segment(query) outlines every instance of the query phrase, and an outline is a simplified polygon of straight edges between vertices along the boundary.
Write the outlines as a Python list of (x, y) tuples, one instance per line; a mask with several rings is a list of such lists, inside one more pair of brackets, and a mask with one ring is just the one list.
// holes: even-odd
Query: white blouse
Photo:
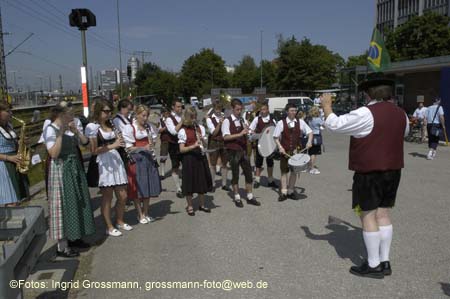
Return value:
[(100, 128), (100, 125), (96, 123), (90, 123), (86, 126), (85, 133), (86, 137), (91, 138), (97, 138), (98, 131), (100, 130), (102, 137), (106, 140), (110, 140), (116, 138), (116, 136), (113, 130), (109, 132), (106, 132)]
[[(185, 144), (187, 140), (187, 137), (186, 132), (184, 128), (181, 128), (178, 133), (178, 143), (181, 144)], [(204, 126), (203, 125), (199, 125), (201, 133), (201, 138), (205, 139), (203, 140), (206, 141), (207, 139), (207, 138)]]
[[(51, 125), (47, 125), (43, 133), (43, 138), (44, 142), (46, 145), (47, 150), (49, 150), (54, 146), (56, 142), (57, 134), (55, 128), (59, 130), (59, 126), (54, 123)], [(65, 135), (70, 136), (74, 136), (74, 133), (69, 130), (66, 130), (64, 133)]]
[[(139, 129), (136, 123), (132, 124), (129, 124), (124, 127), (123, 132), (123, 136), (126, 146), (126, 148), (132, 147), (136, 141), (136, 137), (139, 140), (144, 138), (148, 138), (148, 133), (146, 129), (142, 130)], [(156, 140), (158, 135), (155, 128), (151, 125), (150, 126), (150, 136), (153, 143)]]

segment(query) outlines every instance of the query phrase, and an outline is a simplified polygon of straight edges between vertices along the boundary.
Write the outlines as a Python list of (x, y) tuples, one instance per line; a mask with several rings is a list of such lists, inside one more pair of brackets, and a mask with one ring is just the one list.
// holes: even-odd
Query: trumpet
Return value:
[[(123, 138), (121, 131), (116, 128), (116, 126), (115, 126), (112, 118), (109, 118), (109, 123), (114, 132), (116, 136), (116, 137), (124, 139)], [(120, 149), (123, 151), (127, 160), (132, 164), (136, 163), (135, 162), (135, 161), (128, 151), (124, 148)]]

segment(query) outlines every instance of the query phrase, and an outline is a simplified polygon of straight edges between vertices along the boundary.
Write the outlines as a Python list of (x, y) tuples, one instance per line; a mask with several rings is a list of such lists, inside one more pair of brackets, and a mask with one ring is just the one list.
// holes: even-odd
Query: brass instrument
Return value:
[[(123, 137), (121, 131), (116, 128), (116, 126), (115, 126), (112, 118), (109, 118), (109, 123), (115, 134), (117, 138), (119, 138), (123, 139)], [(128, 151), (124, 148), (122, 148), (123, 151), (125, 155), (127, 160), (134, 165), (135, 161)]]
[(13, 116), (11, 116), (12, 118), (21, 124), (21, 129), (20, 136), (18, 141), (18, 145), (17, 154), (18, 154), (20, 158), (20, 162), (16, 164), (16, 168), (18, 172), (24, 174), (28, 173), (31, 160), (31, 152), (29, 148), (25, 145), (25, 129), (26, 125), (25, 121)]

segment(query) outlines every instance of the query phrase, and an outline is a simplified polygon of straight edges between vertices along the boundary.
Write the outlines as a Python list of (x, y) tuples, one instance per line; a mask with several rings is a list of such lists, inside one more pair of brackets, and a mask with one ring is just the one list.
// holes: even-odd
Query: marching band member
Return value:
[(244, 127), (244, 123), (240, 116), (241, 116), (243, 105), (239, 99), (233, 99), (231, 102), (232, 112), (231, 116), (225, 119), (222, 124), (222, 134), (224, 138), (224, 142), (227, 152), (227, 156), (230, 162), (232, 173), (232, 185), (234, 193), (234, 202), (237, 207), (242, 208), (243, 206), (239, 192), (239, 167), (240, 165), (244, 173), (247, 193), (247, 203), (258, 206), (262, 205), (254, 197), (252, 193), (252, 184), (253, 182), (251, 165), (248, 157), (246, 154), (248, 129)]
[(166, 120), (166, 127), (170, 134), (169, 147), (169, 153), (172, 165), (172, 177), (175, 183), (177, 190), (177, 197), (182, 198), (183, 196), (181, 187), (180, 172), (179, 168), (180, 168), (181, 157), (180, 156), (178, 141), (177, 135), (182, 125), (181, 121), (182, 107), (182, 103), (179, 99), (175, 99), (172, 105), (172, 112)]
[[(275, 120), (270, 116), (269, 111), (268, 103), (264, 103), (260, 109), (259, 116), (255, 117), (249, 127), (251, 131), (257, 134), (261, 134), (266, 127), (272, 126), (276, 126)], [(263, 163), (264, 158), (260, 154), (256, 147), (255, 149), (255, 165), (256, 169), (255, 174), (255, 181), (253, 187), (257, 189), (260, 185), (260, 180), (261, 170)], [(277, 186), (273, 180), (273, 171), (274, 159), (267, 157), (266, 161), (268, 176), (268, 187), (276, 188)]]
[(117, 106), (118, 112), (114, 117), (113, 120), (115, 126), (120, 132), (124, 132), (123, 131), (126, 126), (131, 124), (130, 113), (131, 113), (133, 109), (133, 105), (131, 101), (127, 99), (123, 99), (119, 101)]
[[(138, 221), (142, 224), (146, 224), (155, 220), (148, 215), (149, 204), (150, 198), (157, 198), (161, 192), (161, 183), (155, 158), (153, 156), (154, 141), (157, 137), (157, 133), (153, 127), (148, 124), (149, 108), (143, 104), (136, 107), (136, 120), (131, 124), (125, 126), (123, 135), (127, 150), (131, 151), (131, 155), (135, 163), (127, 162), (128, 186), (128, 198), (133, 200), (138, 214)], [(140, 206), (142, 201), (143, 207)]]
[(212, 191), (212, 180), (210, 170), (208, 166), (208, 162), (204, 151), (204, 142), (206, 138), (205, 128), (201, 125), (197, 125), (197, 115), (196, 110), (192, 107), (190, 107), (185, 110), (182, 126), (178, 133), (178, 141), (183, 160), (182, 175), (182, 189), (183, 193), (186, 197), (187, 203), (187, 208), (186, 208), (188, 215), (193, 216), (195, 215), (192, 197), (193, 193), (198, 193), (199, 201), (199, 210), (210, 214), (210, 209), (205, 206), (204, 197), (205, 193)]
[(221, 168), (222, 186), (222, 190), (231, 191), (231, 190), (227, 185), (227, 176), (228, 172), (227, 165), (227, 160), (226, 151), (224, 147), (224, 143), (221, 129), (222, 125), (224, 119), (222, 110), (223, 106), (220, 102), (216, 102), (213, 107), (214, 109), (212, 115), (206, 119), (206, 123), (210, 134), (208, 141), (208, 149), (215, 151), (209, 153), (210, 163), (210, 169), (212, 177), (213, 185), (215, 187), (215, 180), (217, 161), (220, 157), (222, 167)]
[(91, 207), (90, 196), (85, 174), (78, 155), (77, 146), (80, 142), (87, 143), (87, 139), (76, 127), (73, 121), (73, 115), (67, 107), (55, 106), (51, 110), (53, 122), (48, 125), (44, 133), (44, 141), (51, 159), (49, 171), (48, 193), (49, 211), (49, 230), (50, 238), (58, 241), (57, 248), (57, 255), (63, 257), (71, 257), (78, 256), (79, 252), (74, 250), (73, 247), (78, 247), (85, 248), (90, 246), (81, 240), (82, 237), (95, 233), (95, 224)]
[[(98, 185), (102, 194), (101, 207), (102, 214), (107, 227), (106, 235), (115, 236), (122, 236), (120, 229), (128, 231), (133, 228), (123, 221), (125, 205), (127, 198), (127, 185), (128, 181), (124, 163), (117, 149), (125, 146), (123, 139), (118, 130), (113, 128), (110, 121), (110, 118), (113, 108), (109, 101), (103, 99), (96, 102), (93, 117), (96, 122), (88, 124), (86, 128), (86, 135), (90, 140), (91, 153), (97, 156), (99, 179)], [(114, 228), (111, 219), (111, 204), (114, 192), (117, 199), (115, 208), (116, 214), (117, 228)]]
[(0, 204), (2, 205), (13, 206), (23, 199), (28, 198), (29, 194), (28, 187), (28, 177), (20, 173), (16, 170), (16, 165), (21, 162), (20, 156), (18, 152), (18, 137), (13, 128), (10, 122), (11, 118), (11, 112), (9, 104), (1, 102), (0, 105), (0, 191)]
[(391, 97), (394, 81), (377, 79), (363, 82), (357, 89), (365, 92), (368, 105), (352, 111), (347, 114), (339, 116), (333, 113), (331, 95), (327, 94), (322, 97), (322, 104), (326, 118), (325, 126), (332, 132), (350, 135), (349, 169), (354, 171), (352, 192), (353, 196), (352, 208), (362, 211), (361, 216), (364, 243), (367, 250), (368, 258), (360, 267), (352, 266), (350, 272), (355, 275), (374, 278), (382, 278), (392, 272), (389, 260), (389, 254), (393, 230), (388, 210), (394, 206), (401, 175), (401, 170), (404, 166), (404, 154), (403, 150), (404, 138), (409, 132), (409, 121), (404, 111), (392, 103), (388, 102)]
[(160, 160), (161, 174), (160, 172), (161, 179), (164, 179), (166, 174), (165, 169), (165, 164), (167, 159), (169, 146), (169, 142), (171, 137), (171, 135), (168, 130), (165, 122), (168, 117), (169, 117), (170, 113), (171, 112), (167, 109), (165, 107), (162, 111), (162, 115), (160, 119), (159, 129), (160, 139), (161, 144), (160, 145), (160, 156), (161, 156)]
[(281, 187), (279, 201), (283, 201), (289, 198), (296, 200), (298, 197), (295, 190), (295, 186), (297, 174), (291, 171), (288, 181), (289, 166), (288, 163), (288, 156), (294, 155), (297, 150), (301, 148), (301, 144), (302, 134), (307, 135), (308, 137), (306, 148), (311, 148), (313, 135), (311, 130), (304, 120), (296, 118), (297, 108), (294, 104), (288, 103), (286, 106), (287, 118), (278, 121), (273, 136), (281, 154), (280, 162), (281, 176)]

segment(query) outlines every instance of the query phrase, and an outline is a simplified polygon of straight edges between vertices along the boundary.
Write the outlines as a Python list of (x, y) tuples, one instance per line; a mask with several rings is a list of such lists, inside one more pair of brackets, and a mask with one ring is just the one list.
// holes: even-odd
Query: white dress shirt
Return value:
[[(253, 132), (255, 131), (258, 123), (258, 119), (262, 117), (263, 123), (268, 124), (270, 121), (270, 115), (265, 116), (267, 117), (263, 117), (259, 116), (254, 118), (249, 127), (249, 129)], [(275, 124), (275, 122), (273, 119), (273, 123)]]
[(414, 117), (419, 119), (422, 120), (426, 117), (426, 113), (427, 109), (426, 107), (421, 107), (423, 108), (418, 108), (414, 111), (413, 116)]
[(212, 123), (212, 118), (214, 118), (218, 124), (220, 121), (220, 117), (219, 117), (214, 114), (212, 116), (207, 118), (206, 121), (206, 125), (207, 123), (208, 130), (211, 135), (214, 133), (216, 126), (215, 128), (213, 121)]
[[(325, 122), (325, 126), (328, 130), (332, 132), (339, 133), (352, 136), (356, 138), (362, 138), (368, 136), (372, 132), (374, 125), (374, 119), (372, 114), (367, 107), (361, 107), (357, 109), (349, 112), (349, 113), (339, 116), (333, 113), (328, 116)], [(409, 135), (409, 120), (405, 112), (406, 123), (405, 136)], [(377, 101), (372, 101), (367, 105), (372, 105), (377, 103)]]
[[(148, 138), (148, 134), (146, 129), (142, 130), (139, 129), (136, 123), (132, 124), (129, 124), (124, 127), (123, 136), (125, 142), (126, 148), (132, 147), (136, 141), (136, 137), (139, 140), (146, 138)], [(158, 135), (157, 134), (152, 126), (150, 126), (150, 133), (152, 141), (153, 142), (155, 141)]]
[(130, 121), (124, 116), (120, 114), (116, 114), (116, 115), (113, 119), (114, 126), (121, 132), (123, 132), (126, 126), (130, 124)]
[[(306, 123), (303, 119), (299, 119), (299, 120), (295, 118), (292, 120), (290, 120), (287, 116), (286, 119), (288, 126), (290, 126), (290, 123), (295, 123), (293, 124), (298, 125), (297, 122), (300, 121), (300, 125), (301, 131), (304, 135), (307, 135), (313, 132), (312, 131), (311, 129)], [(284, 128), (283, 120), (280, 120), (276, 125), (273, 136), (275, 138), (280, 138)]]
[[(225, 118), (222, 124), (221, 131), (222, 129), (222, 136), (224, 137), (227, 135), (231, 135), (230, 130), (230, 126), (229, 119), (227, 118)], [(241, 127), (241, 123), (239, 118), (238, 118), (233, 114), (232, 113), (231, 118), (234, 123), (236, 127)]]
[[(165, 121), (167, 129), (171, 135), (177, 136), (178, 134), (177, 130), (176, 132), (176, 127), (171, 117), (167, 117)], [(181, 121), (181, 116), (179, 116), (173, 112), (171, 112), (171, 114), (176, 120), (179, 124)]]
[[(187, 140), (187, 137), (186, 132), (184, 128), (181, 128), (178, 133), (178, 143), (181, 144), (185, 144)], [(202, 137), (205, 142), (207, 139), (206, 132), (204, 126), (200, 125), (199, 125), (201, 133), (201, 139)]]

